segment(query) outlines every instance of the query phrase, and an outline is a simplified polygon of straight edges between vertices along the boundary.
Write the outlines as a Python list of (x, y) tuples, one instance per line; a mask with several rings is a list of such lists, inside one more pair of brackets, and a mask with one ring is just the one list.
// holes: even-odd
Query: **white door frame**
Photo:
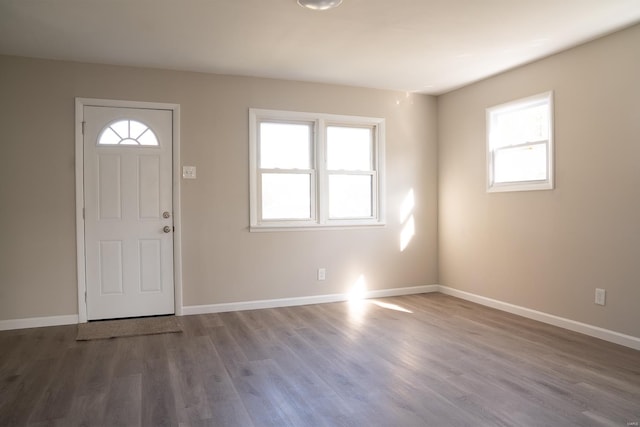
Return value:
[(157, 109), (172, 111), (173, 121), (173, 162), (172, 166), (173, 216), (175, 230), (173, 235), (174, 291), (175, 315), (182, 315), (182, 276), (181, 243), (180, 164), (180, 105), (176, 104), (85, 98), (75, 98), (75, 165), (76, 187), (76, 228), (77, 262), (78, 308), (78, 317), (79, 323), (87, 323), (86, 284), (85, 259), (84, 204), (84, 154), (83, 119), (85, 106)]

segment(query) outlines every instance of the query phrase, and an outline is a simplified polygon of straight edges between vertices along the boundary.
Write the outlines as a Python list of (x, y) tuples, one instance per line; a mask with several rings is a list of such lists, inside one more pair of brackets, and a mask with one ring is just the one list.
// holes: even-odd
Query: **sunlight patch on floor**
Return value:
[(385, 302), (373, 300), (372, 300), (368, 302), (382, 308), (398, 311), (412, 314), (413, 312), (412, 311), (400, 306), (399, 305)]
[(400, 305), (379, 300), (367, 299), (368, 291), (365, 277), (362, 273), (347, 292), (348, 297), (349, 311), (350, 319), (356, 323), (360, 324), (364, 319), (367, 310), (373, 306), (379, 307), (385, 309), (412, 314), (412, 311), (401, 306)]

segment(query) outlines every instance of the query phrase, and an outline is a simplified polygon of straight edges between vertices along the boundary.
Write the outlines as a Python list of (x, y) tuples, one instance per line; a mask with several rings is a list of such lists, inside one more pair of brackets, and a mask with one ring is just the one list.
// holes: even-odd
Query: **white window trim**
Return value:
[[(249, 113), (249, 127), (250, 211), (250, 231), (284, 231), (341, 229), (359, 227), (377, 227), (386, 225), (385, 207), (385, 120), (381, 118), (274, 110), (250, 108)], [(312, 162), (313, 162), (311, 206), (312, 211), (310, 220), (276, 220), (260, 221), (260, 174), (258, 166), (258, 123), (265, 120), (272, 120), (280, 122), (314, 122), (314, 128)], [(328, 210), (328, 177), (330, 173), (326, 168), (326, 144), (322, 141), (326, 140), (325, 129), (331, 125), (371, 126), (375, 128), (373, 154), (373, 173), (369, 172), (364, 173), (373, 176), (372, 201), (373, 218), (329, 219)], [(308, 171), (297, 171), (304, 174)]]
[[(554, 108), (553, 91), (548, 91), (543, 93), (497, 105), (486, 109), (486, 162), (487, 192), (505, 192), (524, 191), (549, 190), (554, 188)], [(547, 144), (547, 179), (538, 181), (524, 181), (504, 183), (493, 183), (494, 159), (494, 150), (491, 149), (491, 126), (492, 114), (499, 111), (502, 112), (524, 108), (529, 104), (534, 104), (544, 100), (548, 102), (550, 111), (549, 124), (549, 140), (533, 141), (517, 145), (518, 146), (536, 145), (543, 142)], [(513, 148), (514, 146), (504, 148)]]

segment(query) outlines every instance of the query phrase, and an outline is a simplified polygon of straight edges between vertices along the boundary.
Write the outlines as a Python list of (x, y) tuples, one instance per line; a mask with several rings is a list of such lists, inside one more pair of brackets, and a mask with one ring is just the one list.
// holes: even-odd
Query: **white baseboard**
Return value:
[[(349, 294), (332, 294), (302, 297), (262, 300), (207, 305), (187, 306), (183, 307), (182, 314), (187, 315), (226, 312), (270, 308), (296, 306), (313, 304), (348, 301), (350, 298)], [(421, 286), (389, 289), (368, 291), (361, 296), (364, 298), (379, 298), (404, 295), (434, 292), (438, 292), (438, 285), (425, 285)]]
[(441, 293), (459, 298), (486, 306), (559, 327), (576, 332), (635, 349), (640, 351), (640, 338), (624, 334), (550, 314), (523, 307), (459, 290), (441, 285), (437, 287)]
[[(322, 303), (345, 301), (349, 299), (349, 294), (331, 294), (306, 297), (265, 300), (251, 301), (221, 304), (190, 306), (183, 306), (181, 310), (176, 310), (176, 315), (184, 315), (214, 313), (220, 312), (292, 306)], [(0, 331), (5, 330), (23, 329), (41, 327), (75, 324), (79, 324), (79, 314), (71, 315), (40, 317), (17, 319), (0, 320)], [(426, 285), (411, 287), (368, 291), (362, 296), (366, 298), (378, 298), (432, 292), (438, 292), (438, 285)]]
[(0, 320), (0, 330), (9, 330), (42, 327), (76, 324), (80, 321), (78, 315), (63, 315), (61, 316), (38, 317), (30, 318), (18, 319)]
[[(531, 319), (573, 331), (638, 350), (640, 350), (640, 338), (613, 331), (512, 304), (441, 285), (425, 285), (420, 286), (368, 291), (361, 297), (368, 298), (378, 298), (414, 294), (438, 292), (466, 300)], [(182, 315), (200, 314), (293, 306), (346, 301), (350, 299), (349, 294), (333, 294), (291, 298), (251, 301), (182, 307)], [(18, 319), (0, 320), (0, 331), (9, 330), (75, 324), (79, 323), (79, 315), (69, 315)]]

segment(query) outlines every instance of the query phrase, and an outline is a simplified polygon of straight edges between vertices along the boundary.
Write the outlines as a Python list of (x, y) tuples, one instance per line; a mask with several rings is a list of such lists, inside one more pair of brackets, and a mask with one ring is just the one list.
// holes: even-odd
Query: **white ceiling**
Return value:
[(323, 12), (307, 10), (297, 5), (296, 0), (0, 0), (0, 53), (14, 55), (110, 64), (117, 64), (332, 83), (434, 94), (439, 94), (640, 22), (640, 0), (345, 0), (339, 8)]

